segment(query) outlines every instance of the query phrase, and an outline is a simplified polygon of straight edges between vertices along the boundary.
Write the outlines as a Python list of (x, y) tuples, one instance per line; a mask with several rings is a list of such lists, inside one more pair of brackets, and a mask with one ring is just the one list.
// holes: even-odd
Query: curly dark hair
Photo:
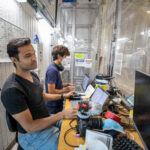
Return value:
[(57, 45), (54, 47), (53, 48), (52, 52), (53, 60), (56, 60), (57, 58), (57, 56), (58, 54), (63, 57), (65, 55), (66, 56), (70, 56), (70, 54), (69, 50), (66, 46), (62, 45)]

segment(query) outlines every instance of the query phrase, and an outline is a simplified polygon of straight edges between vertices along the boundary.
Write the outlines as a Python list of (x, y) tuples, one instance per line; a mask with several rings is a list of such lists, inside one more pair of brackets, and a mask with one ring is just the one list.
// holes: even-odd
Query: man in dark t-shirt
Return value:
[[(57, 94), (63, 94), (67, 92), (69, 92), (74, 89), (74, 84), (63, 83), (61, 77), (60, 72), (64, 70), (64, 67), (62, 66), (62, 62), (66, 57), (70, 55), (68, 48), (63, 45), (57, 45), (53, 48), (52, 52), (53, 62), (51, 63), (47, 69), (45, 77), (45, 85), (46, 93)], [(62, 111), (63, 107), (63, 100), (62, 98), (58, 100), (50, 101), (46, 102), (46, 104), (50, 113), (53, 114), (55, 114), (61, 111)]]
[(18, 137), (18, 140), (21, 147), (26, 150), (57, 150), (58, 139), (59, 135), (59, 129), (53, 125), (56, 123), (56, 122), (64, 118), (72, 118), (76, 117), (77, 113), (77, 109), (68, 109), (58, 113), (50, 117), (46, 106), (44, 100), (57, 100), (63, 98), (68, 98), (74, 93), (72, 92), (64, 95), (56, 94), (49, 94), (43, 93), (43, 90), (39, 80), (36, 74), (30, 71), (37, 67), (37, 64), (34, 47), (30, 44), (30, 38), (20, 38), (18, 39), (14, 39), (8, 43), (7, 48), (7, 52), (14, 65), (16, 70), (15, 73), (11, 74), (6, 81), (2, 89), (1, 98), (3, 104), (9, 114), (15, 119), (17, 127), (17, 131), (21, 133)]

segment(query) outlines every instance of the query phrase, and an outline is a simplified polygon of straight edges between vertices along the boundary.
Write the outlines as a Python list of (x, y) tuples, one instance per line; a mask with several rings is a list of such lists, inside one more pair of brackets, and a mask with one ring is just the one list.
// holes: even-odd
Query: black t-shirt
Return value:
[[(32, 72), (31, 73), (32, 77), (34, 82), (33, 83), (15, 74), (14, 73), (9, 76), (4, 85), (2, 89), (1, 98), (2, 102), (8, 113), (12, 115), (17, 114), (26, 110), (27, 109), (29, 109), (31, 113), (33, 120), (38, 119), (46, 117), (50, 116), (49, 115), (47, 108), (43, 99), (43, 89), (36, 74)], [(18, 131), (22, 133), (26, 133), (26, 132), (18, 122), (17, 123), (17, 127)]]

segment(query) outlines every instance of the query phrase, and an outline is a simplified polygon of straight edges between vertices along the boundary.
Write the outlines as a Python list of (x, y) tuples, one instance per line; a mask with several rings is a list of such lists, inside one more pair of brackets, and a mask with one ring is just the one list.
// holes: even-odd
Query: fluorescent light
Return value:
[(16, 1), (21, 3), (26, 2), (28, 1), (26, 0), (16, 0)]
[(150, 14), (150, 11), (145, 11), (149, 14)]
[(143, 35), (146, 33), (142, 32), (139, 34)]

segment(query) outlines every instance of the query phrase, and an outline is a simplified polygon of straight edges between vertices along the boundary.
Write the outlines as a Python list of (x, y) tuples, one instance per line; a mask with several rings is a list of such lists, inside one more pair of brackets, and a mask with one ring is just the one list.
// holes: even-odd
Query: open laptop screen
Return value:
[(101, 88), (99, 87), (98, 86), (91, 98), (91, 101), (98, 103), (102, 106), (103, 106), (109, 96), (110, 95)]
[(86, 75), (85, 75), (82, 83), (82, 87), (84, 91), (85, 91), (88, 85), (89, 81), (89, 77)]
[(90, 86), (89, 84), (85, 92), (85, 96), (89, 97), (89, 99), (94, 92), (95, 91), (94, 87), (90, 84)]

